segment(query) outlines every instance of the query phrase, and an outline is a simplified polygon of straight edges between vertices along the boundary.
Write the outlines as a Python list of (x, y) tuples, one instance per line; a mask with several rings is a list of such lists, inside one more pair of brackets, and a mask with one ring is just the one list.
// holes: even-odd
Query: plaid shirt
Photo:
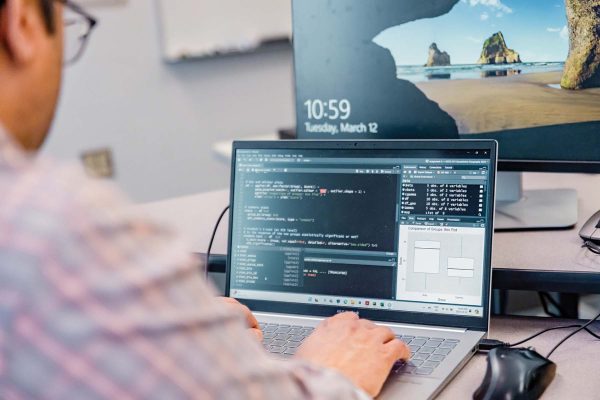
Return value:
[(344, 399), (361, 398), (365, 395), (337, 373), (297, 361), (279, 361), (269, 358), (257, 341), (247, 333), (242, 316), (232, 313), (217, 300), (198, 272), (198, 261), (188, 255), (188, 247), (172, 231), (126, 213), (127, 203), (109, 184), (87, 180), (76, 168), (62, 166), (26, 155), (6, 134), (0, 132), (0, 399), (301, 399)]

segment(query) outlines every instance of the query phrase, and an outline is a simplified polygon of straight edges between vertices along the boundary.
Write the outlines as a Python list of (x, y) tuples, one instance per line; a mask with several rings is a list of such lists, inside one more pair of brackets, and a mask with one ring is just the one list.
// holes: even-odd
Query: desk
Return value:
[(577, 190), (579, 198), (579, 221), (575, 229), (551, 231), (509, 232), (496, 233), (494, 240), (494, 255), (493, 259), (494, 273), (494, 287), (500, 289), (551, 291), (567, 293), (600, 293), (600, 257), (581, 247), (582, 242), (578, 235), (580, 228), (600, 207), (600, 175), (566, 174), (525, 174), (524, 184), (527, 189), (572, 188)]
[[(581, 293), (600, 293), (600, 256), (594, 256), (580, 248), (581, 242), (577, 234), (580, 226), (600, 207), (600, 176), (583, 175), (525, 174), (525, 186), (529, 189), (539, 189), (555, 187), (568, 187), (577, 189), (580, 197), (578, 228), (562, 231), (506, 232), (497, 234), (494, 243), (494, 288)], [(190, 241), (190, 251), (204, 253), (207, 248), (213, 226), (219, 214), (229, 201), (228, 189), (149, 204), (136, 207), (136, 211), (178, 228)], [(558, 375), (546, 393), (543, 399), (598, 398), (600, 391), (600, 379), (596, 379), (600, 352), (600, 343), (585, 334), (578, 334), (554, 353), (553, 359), (558, 365)], [(545, 328), (568, 322), (551, 319), (497, 317), (492, 319), (490, 337), (510, 342), (523, 338)], [(442, 393), (439, 399), (468, 399), (481, 382), (485, 373), (485, 356), (476, 356)], [(528, 344), (535, 347), (544, 355), (566, 332), (550, 332)], [(213, 249), (214, 253), (225, 253), (227, 248), (227, 221), (220, 228)]]
[[(598, 379), (598, 356), (600, 352), (600, 341), (584, 333), (579, 333), (566, 342), (553, 354), (552, 359), (557, 365), (557, 375), (542, 398), (543, 400), (564, 399), (598, 399), (600, 392), (600, 379)], [(490, 338), (498, 339), (509, 342), (514, 342), (549, 327), (560, 325), (569, 325), (573, 320), (561, 320), (546, 318), (516, 318), (497, 317), (492, 318)], [(486, 370), (486, 357), (482, 355), (476, 355), (440, 395), (439, 400), (469, 399), (482, 381)], [(540, 354), (544, 355), (570, 331), (566, 330), (549, 332), (524, 345), (535, 347)], [(600, 324), (595, 324), (597, 330)]]
[[(579, 222), (576, 229), (553, 231), (509, 232), (497, 233), (494, 238), (493, 259), (494, 272), (493, 277), (493, 286), (497, 289), (506, 289), (540, 291), (553, 291), (567, 293), (600, 293), (600, 257), (582, 248), (578, 233), (582, 224), (600, 208), (600, 175), (568, 174), (531, 174), (525, 174), (524, 182), (526, 189), (538, 189), (564, 187), (577, 189), (579, 196)], [(229, 201), (228, 189), (148, 204), (138, 207), (140, 211), (177, 228), (191, 240), (191, 251), (205, 253), (208, 245), (212, 229), (219, 214)], [(215, 240), (213, 254), (225, 254), (227, 249), (227, 221), (223, 221)]]

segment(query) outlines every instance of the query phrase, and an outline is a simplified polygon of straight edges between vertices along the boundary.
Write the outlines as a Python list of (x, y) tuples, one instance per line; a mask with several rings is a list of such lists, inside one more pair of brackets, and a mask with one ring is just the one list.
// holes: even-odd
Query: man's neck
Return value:
[(36, 104), (35, 96), (28, 95), (33, 90), (19, 74), (8, 68), (2, 68), (1, 62), (0, 65), (0, 104), (0, 124), (16, 144), (26, 151), (37, 151), (43, 142), (43, 136), (36, 135), (35, 132), (40, 130), (37, 126), (39, 119), (35, 112), (41, 110), (33, 104)]
[(7, 139), (14, 144), (18, 145), (19, 147), (24, 148), (23, 144), (19, 141), (17, 136), (13, 134), (9, 123), (5, 122), (5, 118), (4, 120), (0, 115), (0, 143), (4, 143)]
[(2, 130), (4, 135), (10, 137), (12, 141), (19, 145), (23, 148), (27, 148), (27, 142), (21, 139), (26, 135), (22, 135), (19, 121), (23, 121), (25, 117), (19, 110), (18, 97), (13, 96), (15, 87), (9, 82), (7, 82), (8, 78), (0, 79), (0, 87), (3, 87), (3, 93), (0, 93), (0, 130)]

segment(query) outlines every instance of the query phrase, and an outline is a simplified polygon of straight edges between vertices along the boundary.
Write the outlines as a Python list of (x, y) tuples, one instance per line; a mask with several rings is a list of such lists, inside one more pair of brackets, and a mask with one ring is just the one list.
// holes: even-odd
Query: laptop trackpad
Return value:
[(439, 380), (429, 377), (413, 377), (408, 376), (404, 377), (392, 377), (387, 381), (381, 394), (377, 399), (397, 399), (400, 395), (404, 398), (410, 399), (425, 398), (429, 398), (435, 391), (439, 384)]

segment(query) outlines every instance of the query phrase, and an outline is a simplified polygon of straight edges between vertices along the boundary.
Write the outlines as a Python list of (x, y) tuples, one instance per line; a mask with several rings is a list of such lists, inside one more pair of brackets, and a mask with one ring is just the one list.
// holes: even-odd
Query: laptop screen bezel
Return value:
[(487, 331), (489, 327), (491, 291), (492, 260), (497, 163), (498, 146), (496, 141), (490, 140), (386, 140), (382, 141), (352, 140), (331, 141), (327, 140), (283, 140), (279, 141), (234, 141), (232, 151), (229, 224), (225, 295), (230, 297), (231, 281), (231, 263), (232, 229), (235, 212), (235, 186), (237, 151), (242, 150), (397, 150), (489, 150), (491, 167), (489, 177), (489, 189), (487, 195), (487, 213), (489, 221), (486, 231), (486, 249), (484, 257), (483, 312), (482, 317), (474, 317), (440, 314), (434, 314), (400, 311), (392, 311), (347, 307), (265, 301), (259, 300), (237, 299), (255, 312), (263, 312), (289, 314), (319, 317), (328, 317), (344, 311), (356, 312), (363, 318), (380, 322), (413, 324), (449, 327), (483, 331)]

